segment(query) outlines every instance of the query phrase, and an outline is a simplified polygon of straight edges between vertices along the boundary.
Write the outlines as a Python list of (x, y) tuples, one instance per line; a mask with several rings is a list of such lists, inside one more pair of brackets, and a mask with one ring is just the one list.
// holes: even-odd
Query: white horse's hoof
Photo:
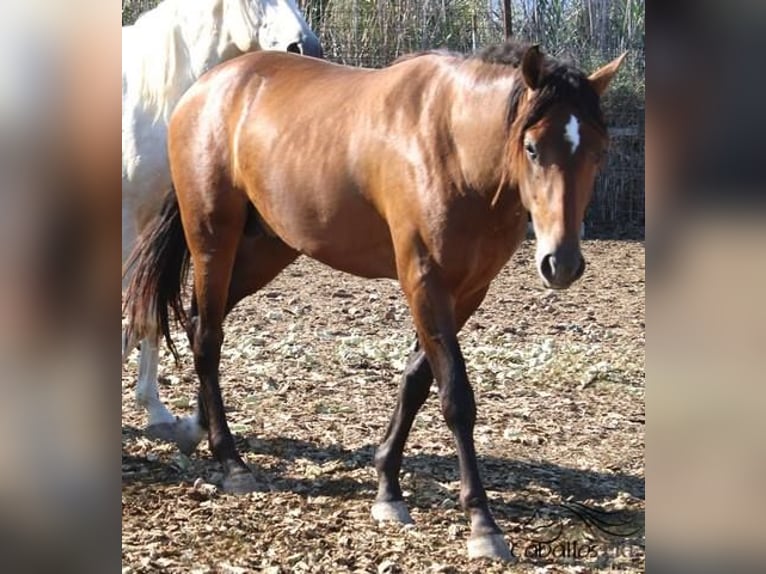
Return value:
[(515, 559), (508, 544), (502, 534), (490, 534), (474, 537), (470, 537), (467, 542), (468, 555), (469, 559), (487, 558), (509, 562)]
[(414, 522), (409, 513), (405, 503), (402, 501), (383, 501), (381, 502), (375, 502), (372, 507), (371, 512), (373, 519), (379, 522), (397, 522), (401, 524), (413, 524)]
[(175, 425), (175, 433), (174, 440), (180, 451), (187, 456), (191, 456), (205, 435), (205, 431), (198, 424), (196, 417), (187, 417), (182, 419), (178, 419)]
[(174, 442), (176, 439), (176, 422), (164, 422), (162, 423), (157, 423), (146, 426), (145, 433), (149, 438), (160, 440), (167, 442)]

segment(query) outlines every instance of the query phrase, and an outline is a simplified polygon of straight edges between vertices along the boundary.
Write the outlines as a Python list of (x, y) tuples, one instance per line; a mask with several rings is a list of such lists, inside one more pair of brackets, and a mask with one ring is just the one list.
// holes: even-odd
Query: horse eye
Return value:
[(524, 143), (524, 148), (530, 159), (535, 160), (537, 159), (537, 151), (535, 146), (534, 143), (528, 141)]

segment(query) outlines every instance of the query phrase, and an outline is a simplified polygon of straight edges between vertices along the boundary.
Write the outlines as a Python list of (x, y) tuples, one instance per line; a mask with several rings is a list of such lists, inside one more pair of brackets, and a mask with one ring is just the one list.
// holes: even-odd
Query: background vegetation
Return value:
[[(586, 218), (588, 236), (643, 237), (644, 219), (644, 165), (645, 33), (644, 0), (407, 0), (296, 0), (311, 27), (320, 36), (327, 59), (351, 65), (375, 67), (385, 66), (403, 53), (439, 47), (467, 53), (485, 45), (502, 41), (504, 36), (504, 3), (510, 6), (509, 31), (516, 37), (538, 42), (549, 54), (573, 60), (583, 69), (591, 71), (626, 50), (630, 53), (625, 64), (604, 101), (604, 106), (612, 137), (612, 145), (608, 161), (597, 182), (594, 199)], [(157, 0), (123, 0), (123, 25), (133, 22), (139, 14), (157, 4)]]

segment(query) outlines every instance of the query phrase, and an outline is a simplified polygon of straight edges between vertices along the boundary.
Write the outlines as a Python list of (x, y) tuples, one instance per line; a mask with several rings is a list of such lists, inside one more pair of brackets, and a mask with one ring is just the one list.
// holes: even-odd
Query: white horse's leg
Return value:
[(202, 426), (199, 405), (193, 414), (185, 417), (176, 417), (168, 410), (159, 397), (158, 382), (157, 378), (159, 359), (159, 337), (156, 333), (156, 329), (152, 327), (151, 332), (156, 335), (146, 337), (142, 340), (139, 361), (139, 375), (136, 390), (136, 399), (139, 406), (147, 410), (149, 420), (147, 425), (146, 432), (151, 437), (170, 442), (175, 442), (181, 452), (190, 456), (196, 449), (201, 440), (206, 436), (207, 432)]
[(136, 401), (138, 406), (146, 409), (148, 416), (148, 422), (146, 431), (149, 436), (163, 440), (171, 441), (175, 440), (175, 431), (176, 419), (160, 400), (157, 383), (157, 378), (159, 359), (159, 353), (158, 338), (149, 336), (141, 341), (139, 360), (139, 371), (136, 389)]
[[(176, 443), (180, 451), (187, 455), (191, 455), (206, 434), (206, 430), (202, 426), (198, 407), (194, 414), (181, 418), (174, 416), (160, 400), (157, 382), (157, 377), (159, 358), (159, 346), (156, 338), (148, 337), (141, 341), (141, 347), (139, 357), (139, 373), (136, 391), (136, 402), (139, 408), (146, 408), (149, 419), (146, 431), (147, 435), (158, 439)], [(123, 330), (122, 345), (122, 352), (123, 364), (135, 346), (135, 341), (128, 341)]]
[(150, 337), (141, 340), (141, 346), (139, 358), (139, 373), (136, 391), (136, 400), (138, 407), (146, 409), (148, 414), (147, 435), (161, 440), (176, 443), (180, 451), (187, 455), (191, 455), (206, 434), (206, 430), (201, 426), (199, 408), (191, 415), (182, 418), (174, 416), (160, 400), (157, 382), (157, 377), (159, 358), (159, 348), (157, 339)]

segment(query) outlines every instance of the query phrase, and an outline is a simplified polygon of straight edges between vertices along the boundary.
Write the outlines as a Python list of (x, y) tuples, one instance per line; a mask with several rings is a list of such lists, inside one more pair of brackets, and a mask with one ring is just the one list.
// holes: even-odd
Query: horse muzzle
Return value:
[(317, 37), (312, 34), (303, 34), (299, 41), (291, 43), (287, 48), (287, 52), (290, 52), (302, 55), (314, 57), (319, 59), (323, 58), (323, 51), (320, 43)]
[(562, 250), (544, 255), (540, 261), (539, 266), (539, 272), (546, 287), (553, 289), (565, 289), (569, 287), (583, 275), (586, 265), (585, 261), (579, 250)]

